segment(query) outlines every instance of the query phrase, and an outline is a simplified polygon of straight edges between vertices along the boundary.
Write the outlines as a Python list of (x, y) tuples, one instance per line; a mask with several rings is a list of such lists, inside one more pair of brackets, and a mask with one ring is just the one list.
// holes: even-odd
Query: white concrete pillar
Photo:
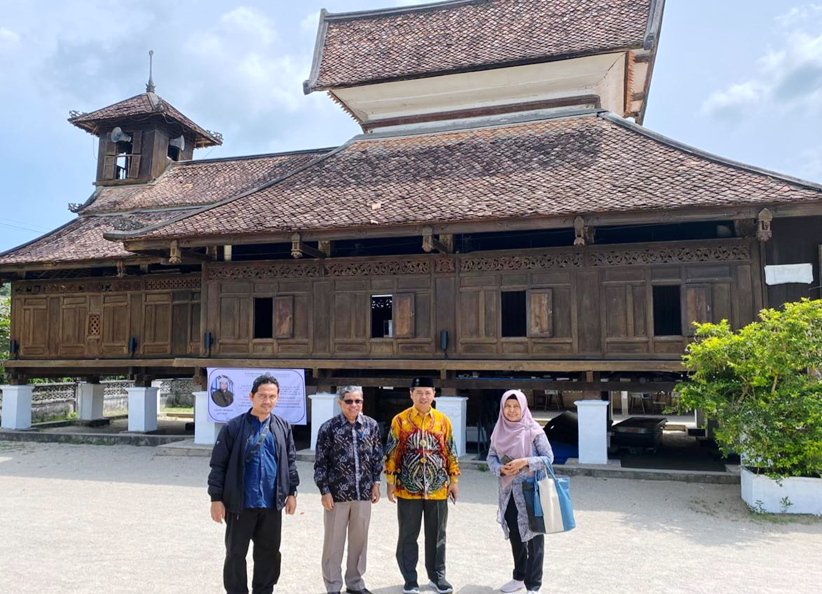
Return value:
[(128, 398), (128, 432), (145, 432), (157, 431), (157, 398), (158, 388), (154, 387), (134, 387), (127, 388)]
[(161, 403), (161, 397), (163, 380), (154, 380), (151, 384), (151, 388), (157, 388), (157, 399), (156, 408), (158, 416), (162, 408)]
[(311, 403), (311, 443), (310, 447), (311, 451), (315, 451), (319, 429), (324, 422), (330, 419), (340, 412), (337, 402), (338, 398), (336, 394), (330, 393), (318, 393), (309, 396)]
[(78, 385), (79, 415), (79, 419), (86, 421), (90, 421), (104, 418), (104, 396), (105, 388), (102, 384), (96, 383), (82, 383)]
[(580, 464), (607, 464), (607, 408), (610, 402), (599, 400), (581, 400), (575, 402), (578, 412), (579, 448), (579, 454), (578, 458)]
[(621, 401), (621, 415), (629, 415), (629, 393), (626, 391), (620, 391)]
[(31, 414), (33, 386), (29, 385), (4, 385), (0, 387), (3, 393), (2, 416), (2, 429), (21, 430), (26, 430), (31, 428)]
[(211, 420), (208, 414), (208, 391), (197, 391), (192, 393), (195, 397), (194, 415), (195, 433), (194, 444), (213, 445), (216, 441), (219, 433), (224, 424), (215, 422)]
[(454, 440), (456, 447), (458, 456), (464, 456), (466, 452), (467, 414), (467, 397), (453, 396), (441, 396), (436, 399), (436, 409), (446, 415), (451, 422)]

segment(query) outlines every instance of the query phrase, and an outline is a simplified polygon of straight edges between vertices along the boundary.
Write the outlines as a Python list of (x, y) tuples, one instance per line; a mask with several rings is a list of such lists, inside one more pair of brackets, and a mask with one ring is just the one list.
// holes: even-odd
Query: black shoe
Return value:
[(453, 586), (443, 578), (441, 578), (435, 581), (431, 580), (428, 585), (433, 588), (437, 592), (440, 594), (449, 594), (454, 591)]
[(346, 588), (346, 592), (349, 594), (372, 594), (372, 592), (366, 588), (360, 589), (362, 590), (357, 590), (349, 588)]
[(420, 590), (417, 582), (406, 582), (403, 588), (403, 594), (420, 594)]

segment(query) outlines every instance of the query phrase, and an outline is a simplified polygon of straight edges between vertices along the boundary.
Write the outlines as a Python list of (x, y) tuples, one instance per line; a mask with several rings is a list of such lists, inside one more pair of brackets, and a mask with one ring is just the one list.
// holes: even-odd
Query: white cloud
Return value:
[(758, 104), (763, 101), (768, 93), (769, 89), (757, 81), (750, 81), (733, 85), (722, 91), (717, 91), (710, 95), (703, 105), (703, 112), (713, 114), (718, 114), (731, 113), (738, 109), (747, 105), (753, 105)]
[(768, 49), (757, 62), (757, 74), (747, 80), (735, 83), (722, 90), (715, 91), (703, 103), (701, 112), (726, 120), (734, 120), (740, 117), (739, 110), (766, 108), (795, 109), (815, 109), (822, 97), (822, 35), (819, 28), (812, 25), (817, 15), (822, 23), (822, 5), (808, 5), (793, 9), (778, 19), (782, 24), (789, 23), (793, 28), (785, 33), (780, 47)]
[(320, 15), (320, 11), (316, 11), (308, 15), (301, 21), (300, 26), (300, 30), (305, 34), (316, 33), (319, 23)]
[(821, 146), (804, 150), (800, 155), (801, 160), (800, 175), (810, 180), (822, 182), (822, 144)]
[(0, 27), (0, 49), (9, 48), (14, 48), (19, 45), (20, 41), (20, 35), (15, 32), (11, 30), (6, 28)]
[(822, 4), (808, 4), (801, 6), (795, 7), (783, 14), (777, 17), (777, 22), (784, 27), (793, 27), (807, 22), (809, 19), (822, 18)]
[(265, 45), (269, 45), (278, 39), (278, 35), (276, 29), (272, 21), (257, 9), (246, 7), (239, 7), (229, 12), (224, 14), (220, 18), (221, 22), (227, 25), (231, 28), (245, 35), (250, 35), (260, 42)]

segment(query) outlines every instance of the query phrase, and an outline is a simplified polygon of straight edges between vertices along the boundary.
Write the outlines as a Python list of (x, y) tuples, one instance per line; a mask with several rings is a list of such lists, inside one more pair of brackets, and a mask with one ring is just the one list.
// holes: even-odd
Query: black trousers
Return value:
[(542, 586), (544, 551), (544, 535), (540, 534), (524, 543), (521, 538), (517, 521), (518, 513), (512, 492), (504, 517), (509, 531), (509, 540), (511, 545), (514, 561), (513, 579), (525, 582), (526, 589), (538, 591)]
[(417, 543), (424, 515), (425, 555), (425, 565), (429, 580), (436, 582), (445, 578), (445, 562), (446, 528), (448, 511), (447, 500), (421, 500), (397, 498), (399, 533), (396, 556), (401, 573), (406, 583), (417, 583), (417, 565), (419, 554)]
[(280, 551), (282, 519), (282, 511), (274, 509), (247, 509), (239, 514), (226, 513), (226, 555), (223, 574), (224, 586), (228, 594), (248, 594), (246, 558), (250, 542), (254, 542), (253, 551), (254, 569), (252, 583), (252, 594), (271, 594), (280, 576), (281, 568), (281, 556)]

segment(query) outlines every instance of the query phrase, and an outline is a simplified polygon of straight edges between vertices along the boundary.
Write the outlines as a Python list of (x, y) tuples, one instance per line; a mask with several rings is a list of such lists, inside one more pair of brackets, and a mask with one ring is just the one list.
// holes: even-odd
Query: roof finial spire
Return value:
[(148, 82), (146, 85), (146, 92), (151, 93), (155, 93), (155, 87), (153, 79), (153, 57), (154, 51), (150, 49), (149, 53), (150, 65), (150, 69)]

